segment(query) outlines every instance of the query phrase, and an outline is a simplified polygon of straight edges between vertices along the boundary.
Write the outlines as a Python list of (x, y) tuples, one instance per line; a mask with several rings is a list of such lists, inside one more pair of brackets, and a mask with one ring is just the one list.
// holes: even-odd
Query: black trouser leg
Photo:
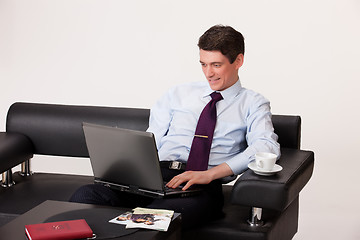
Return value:
[[(143, 207), (174, 210), (174, 211), (182, 214), (183, 223), (183, 227), (187, 228), (199, 225), (211, 219), (218, 218), (222, 215), (223, 200), (222, 187), (220, 181), (214, 181), (207, 185), (199, 185), (204, 191), (200, 194), (191, 197), (155, 199), (129, 193), (117, 191), (99, 184), (86, 185), (78, 189), (71, 198), (70, 201), (83, 203), (121, 207), (133, 208), (136, 207)], [(176, 170), (162, 169), (163, 175), (165, 180), (169, 180), (174, 176), (182, 172)]]

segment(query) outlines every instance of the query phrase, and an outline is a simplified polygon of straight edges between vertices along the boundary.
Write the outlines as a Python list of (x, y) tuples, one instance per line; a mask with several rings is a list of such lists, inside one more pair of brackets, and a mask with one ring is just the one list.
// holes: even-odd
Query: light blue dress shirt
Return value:
[[(276, 153), (280, 157), (280, 147), (277, 141), (277, 136), (273, 131), (273, 126), (271, 120), (270, 104), (268, 100), (261, 95), (251, 90), (242, 87), (239, 80), (234, 85), (220, 92), (224, 99), (217, 103), (217, 120), (209, 160), (209, 168), (219, 165), (225, 162), (232, 170), (234, 174), (239, 174), (246, 170), (248, 163), (254, 160), (255, 153), (260, 151)], [(213, 91), (205, 80), (204, 82), (197, 82), (181, 84), (172, 88), (161, 98), (157, 102), (151, 110), (148, 132), (154, 133), (160, 160), (175, 160), (185, 162), (187, 161), (190, 149), (199, 117), (204, 107), (211, 99), (210, 95)]]

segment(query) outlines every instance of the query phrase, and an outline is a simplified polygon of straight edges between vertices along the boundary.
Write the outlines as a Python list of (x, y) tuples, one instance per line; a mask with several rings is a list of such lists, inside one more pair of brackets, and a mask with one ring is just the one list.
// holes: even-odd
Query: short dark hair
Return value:
[(237, 56), (240, 54), (244, 54), (245, 50), (244, 38), (242, 34), (230, 26), (216, 25), (209, 29), (199, 38), (198, 47), (203, 50), (210, 51), (220, 51), (223, 55), (227, 57), (231, 64), (235, 61)]

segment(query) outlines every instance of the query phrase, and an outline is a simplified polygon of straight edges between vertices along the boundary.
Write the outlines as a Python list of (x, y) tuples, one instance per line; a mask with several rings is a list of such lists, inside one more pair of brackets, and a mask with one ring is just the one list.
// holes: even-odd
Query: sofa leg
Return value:
[(7, 170), (7, 171), (2, 173), (2, 182), (1, 186), (6, 188), (9, 187), (13, 186), (15, 183), (12, 179), (12, 170), (10, 169), (11, 170)]
[(20, 175), (23, 176), (29, 176), (33, 174), (31, 171), (30, 166), (30, 159), (25, 161), (21, 164), (21, 168)]
[(264, 224), (262, 220), (261, 221), (262, 213), (262, 208), (260, 208), (252, 207), (251, 211), (250, 218), (248, 221), (249, 225), (252, 226), (262, 226)]

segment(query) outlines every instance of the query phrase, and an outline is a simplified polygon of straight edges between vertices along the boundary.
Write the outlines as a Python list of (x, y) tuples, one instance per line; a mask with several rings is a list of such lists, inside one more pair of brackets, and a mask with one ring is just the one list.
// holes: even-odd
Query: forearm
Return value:
[(205, 171), (208, 175), (211, 180), (210, 182), (214, 180), (222, 178), (233, 175), (234, 174), (232, 170), (231, 169), (228, 164), (224, 163), (221, 164), (210, 169), (206, 171)]

